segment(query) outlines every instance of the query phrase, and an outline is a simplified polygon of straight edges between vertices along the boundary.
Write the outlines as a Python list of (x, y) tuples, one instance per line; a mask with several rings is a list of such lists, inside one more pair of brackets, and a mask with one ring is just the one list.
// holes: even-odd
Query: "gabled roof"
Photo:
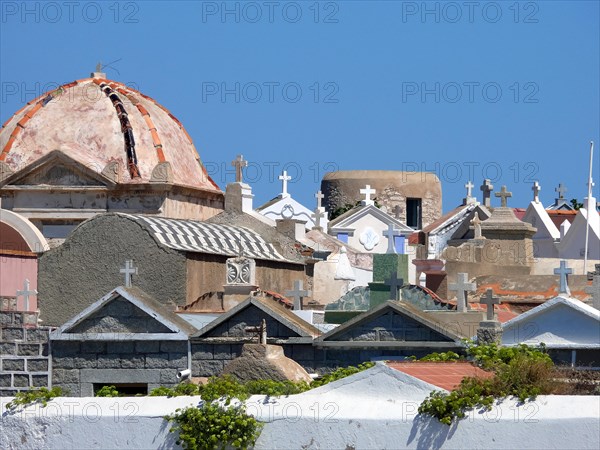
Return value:
[[(420, 310), (405, 302), (390, 300), (355, 317), (329, 332), (315, 339), (315, 344), (319, 344), (324, 345), (328, 343), (338, 342), (346, 347), (359, 346), (365, 346), (366, 343), (369, 347), (381, 346), (379, 347), (441, 347), (443, 348), (463, 346), (461, 337), (448, 329), (444, 324), (431, 320), (431, 315), (427, 315)], [(336, 338), (342, 336), (354, 328), (358, 328), (363, 324), (367, 324), (373, 320), (390, 312), (410, 318), (423, 326), (442, 336), (446, 340), (434, 341), (405, 341), (397, 340), (375, 341), (337, 341)]]
[(360, 205), (355, 207), (331, 221), (329, 222), (328, 226), (329, 230), (336, 229), (342, 229), (350, 227), (357, 220), (368, 215), (371, 215), (386, 224), (394, 224), (400, 231), (411, 234), (415, 231), (402, 222), (373, 205)]
[[(503, 324), (503, 345), (515, 345), (522, 343), (537, 345), (543, 342), (548, 348), (600, 348), (600, 311), (579, 300), (564, 296), (558, 296), (514, 318)], [(576, 323), (578, 316), (586, 323)]]
[(528, 207), (522, 219), (521, 220), (528, 222), (537, 228), (536, 236), (541, 237), (550, 237), (554, 239), (560, 239), (560, 232), (559, 230), (551, 219), (548, 213), (541, 203), (539, 202), (532, 201)]
[(293, 313), (293, 312), (271, 299), (265, 299), (253, 297), (249, 297), (244, 301), (228, 311), (212, 322), (194, 334), (193, 333), (192, 338), (208, 337), (209, 333), (220, 325), (235, 317), (239, 313), (249, 307), (255, 307), (296, 333), (303, 338), (307, 338), (311, 340), (321, 334), (319, 330)]
[(144, 227), (158, 243), (170, 248), (182, 251), (215, 254), (237, 257), (241, 254), (247, 257), (263, 260), (274, 260), (290, 262), (277, 252), (273, 245), (265, 240), (261, 235), (254, 231), (244, 227), (188, 220), (175, 219), (120, 213), (118, 215), (135, 221)]
[[(50, 340), (172, 340), (186, 340), (196, 329), (170, 309), (157, 301), (137, 287), (124, 287), (120, 286), (92, 304), (50, 334)], [(103, 333), (92, 333), (88, 332), (82, 333), (70, 332), (86, 319), (100, 311), (111, 302), (119, 298), (126, 300), (171, 331), (170, 332), (152, 333), (139, 333), (131, 332), (121, 333), (117, 332)]]

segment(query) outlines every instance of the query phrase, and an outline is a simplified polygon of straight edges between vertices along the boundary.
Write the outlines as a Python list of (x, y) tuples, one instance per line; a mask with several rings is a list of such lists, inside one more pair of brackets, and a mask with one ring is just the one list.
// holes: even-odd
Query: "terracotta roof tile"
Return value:
[(463, 378), (468, 377), (490, 378), (493, 377), (493, 373), (485, 371), (475, 366), (469, 362), (421, 362), (417, 361), (405, 362), (398, 362), (390, 361), (386, 363), (390, 368), (394, 369), (439, 387), (450, 391), (458, 387)]

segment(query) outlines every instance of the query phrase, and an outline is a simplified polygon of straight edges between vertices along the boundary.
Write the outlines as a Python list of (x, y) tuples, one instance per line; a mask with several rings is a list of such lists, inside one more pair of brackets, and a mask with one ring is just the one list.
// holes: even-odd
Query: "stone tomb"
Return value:
[(178, 382), (177, 372), (191, 368), (188, 336), (197, 330), (166, 307), (135, 287), (118, 287), (88, 307), (50, 334), (53, 386), (59, 386), (68, 391), (71, 396), (92, 396), (97, 389), (105, 385), (115, 385), (120, 391), (128, 393), (147, 393), (156, 386), (175, 386)]

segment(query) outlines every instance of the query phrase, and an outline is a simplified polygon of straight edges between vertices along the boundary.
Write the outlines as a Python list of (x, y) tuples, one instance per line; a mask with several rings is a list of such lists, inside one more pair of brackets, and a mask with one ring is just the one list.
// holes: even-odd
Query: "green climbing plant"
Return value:
[(106, 385), (108, 386), (104, 386), (98, 390), (95, 394), (96, 397), (119, 397), (120, 395), (119, 391), (118, 391), (114, 385)]
[(6, 409), (10, 412), (14, 412), (21, 407), (23, 408), (36, 403), (40, 403), (44, 408), (49, 401), (56, 397), (63, 396), (63, 390), (59, 387), (53, 387), (51, 390), (43, 387), (39, 389), (33, 389), (16, 393), (14, 399), (5, 405)]

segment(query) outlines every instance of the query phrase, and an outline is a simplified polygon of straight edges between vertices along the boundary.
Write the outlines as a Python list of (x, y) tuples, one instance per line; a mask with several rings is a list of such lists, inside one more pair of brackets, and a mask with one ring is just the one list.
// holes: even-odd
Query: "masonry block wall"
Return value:
[(0, 311), (0, 396), (13, 396), (16, 392), (27, 390), (32, 387), (49, 387), (49, 355), (48, 340), (51, 329), (47, 327), (37, 327), (38, 317), (37, 313), (11, 311), (3, 307)]

